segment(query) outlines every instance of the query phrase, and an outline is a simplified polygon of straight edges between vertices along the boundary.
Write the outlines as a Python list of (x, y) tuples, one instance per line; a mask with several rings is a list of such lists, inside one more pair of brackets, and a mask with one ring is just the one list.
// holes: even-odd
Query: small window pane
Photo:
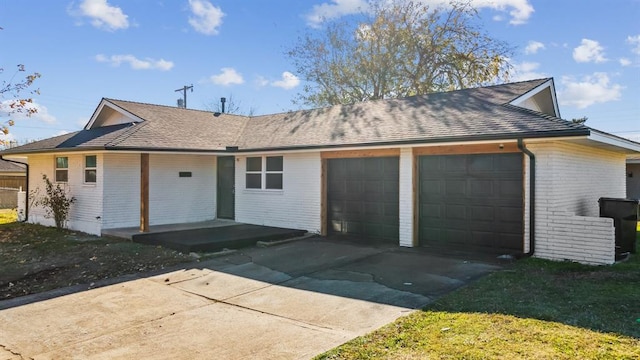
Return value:
[(66, 157), (56, 157), (56, 168), (68, 168), (68, 158)]
[(267, 157), (266, 160), (266, 170), (269, 171), (283, 171), (283, 157), (281, 156), (277, 156), (273, 157)]
[(97, 178), (96, 170), (85, 170), (85, 182), (88, 183), (95, 183)]
[(97, 165), (97, 157), (94, 155), (90, 156), (86, 156), (85, 159), (85, 167), (90, 168), (95, 168)]
[(55, 181), (58, 182), (68, 182), (68, 171), (66, 170), (56, 170), (55, 173)]
[(279, 173), (273, 174), (268, 173), (267, 175), (266, 173), (266, 189), (282, 189), (283, 187), (283, 175)]
[(247, 166), (247, 171), (261, 171), (262, 169), (262, 158), (260, 157), (248, 157), (246, 158)]
[(246, 174), (246, 188), (251, 189), (261, 189), (261, 174)]

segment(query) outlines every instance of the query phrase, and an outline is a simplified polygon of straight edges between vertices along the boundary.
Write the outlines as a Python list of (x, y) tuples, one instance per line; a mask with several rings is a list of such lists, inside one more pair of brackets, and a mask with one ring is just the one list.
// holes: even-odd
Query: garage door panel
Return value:
[[(399, 207), (399, 158), (395, 157), (383, 158), (365, 158), (327, 159), (327, 211), (328, 229), (330, 233), (336, 233), (347, 234), (355, 237), (383, 239), (394, 243), (398, 241)], [(333, 203), (338, 201), (339, 205)]]
[(522, 154), (512, 154), (435, 155), (418, 157), (419, 169), (419, 240), (421, 245), (443, 245), (461, 248), (484, 248), (497, 251), (516, 249), (522, 251), (523, 233), (523, 181)]
[(458, 157), (444, 157), (442, 163), (442, 159), (438, 164), (438, 168), (443, 168), (444, 171), (450, 173), (465, 173), (467, 167), (465, 159)]
[(496, 221), (496, 216), (494, 207), (490, 206), (484, 206), (468, 206), (469, 212), (469, 216), (477, 221)]
[(467, 182), (463, 179), (461, 180), (451, 180), (445, 183), (445, 196), (467, 196)]
[(449, 219), (455, 220), (456, 219), (465, 221), (467, 218), (466, 210), (467, 206), (463, 204), (448, 204), (444, 206), (446, 210), (445, 213), (446, 217)]
[(490, 180), (476, 179), (478, 180), (473, 180), (469, 181), (470, 185), (470, 189), (469, 196), (486, 196), (486, 194), (494, 194), (494, 182)]
[(523, 211), (522, 207), (514, 207), (510, 208), (506, 207), (498, 207), (498, 216), (497, 220), (502, 222), (513, 223), (518, 223), (523, 217)]
[(512, 180), (502, 180), (498, 182), (497, 186), (501, 198), (511, 198), (518, 201), (522, 199), (523, 188), (522, 187), (522, 179), (514, 179)]

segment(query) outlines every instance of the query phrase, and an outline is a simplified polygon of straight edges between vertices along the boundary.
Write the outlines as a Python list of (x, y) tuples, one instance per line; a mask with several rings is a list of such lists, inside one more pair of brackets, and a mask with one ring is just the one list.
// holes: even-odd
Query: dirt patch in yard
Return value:
[(98, 237), (71, 231), (59, 231), (53, 228), (30, 224), (12, 223), (0, 225), (0, 300), (26, 295), (78, 284), (90, 284), (97, 281), (129, 274), (161, 269), (182, 263), (198, 261), (190, 255), (159, 247), (137, 244), (127, 240), (105, 237)]

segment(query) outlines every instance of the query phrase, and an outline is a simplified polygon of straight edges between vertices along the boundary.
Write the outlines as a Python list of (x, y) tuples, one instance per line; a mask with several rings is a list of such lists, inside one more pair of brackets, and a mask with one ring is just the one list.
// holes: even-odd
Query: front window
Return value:
[(283, 189), (283, 156), (275, 156), (273, 157), (266, 157), (266, 171), (265, 175), (266, 179), (266, 189)]
[(96, 183), (97, 179), (97, 155), (86, 155), (85, 158), (84, 183)]
[(246, 157), (246, 189), (272, 189), (279, 190), (283, 189), (283, 156), (268, 156), (264, 157)]
[(56, 157), (55, 160), (55, 181), (58, 182), (68, 182), (68, 157)]

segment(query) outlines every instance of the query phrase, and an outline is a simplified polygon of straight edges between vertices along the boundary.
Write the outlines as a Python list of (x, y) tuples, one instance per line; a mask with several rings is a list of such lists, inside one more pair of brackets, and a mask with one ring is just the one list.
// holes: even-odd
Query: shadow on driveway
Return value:
[(16, 356), (55, 358), (79, 357), (100, 359), (123, 358), (282, 358), (289, 359), (308, 358), (376, 329), (431, 302), (436, 298), (475, 279), (500, 268), (497, 264), (432, 254), (426, 249), (379, 245), (367, 245), (328, 238), (311, 238), (266, 248), (250, 248), (198, 263), (197, 268), (184, 269), (136, 278), (124, 278), (122, 282), (92, 290), (63, 295), (61, 290), (51, 299), (42, 301), (29, 297), (0, 302), (0, 346), (0, 350)]

